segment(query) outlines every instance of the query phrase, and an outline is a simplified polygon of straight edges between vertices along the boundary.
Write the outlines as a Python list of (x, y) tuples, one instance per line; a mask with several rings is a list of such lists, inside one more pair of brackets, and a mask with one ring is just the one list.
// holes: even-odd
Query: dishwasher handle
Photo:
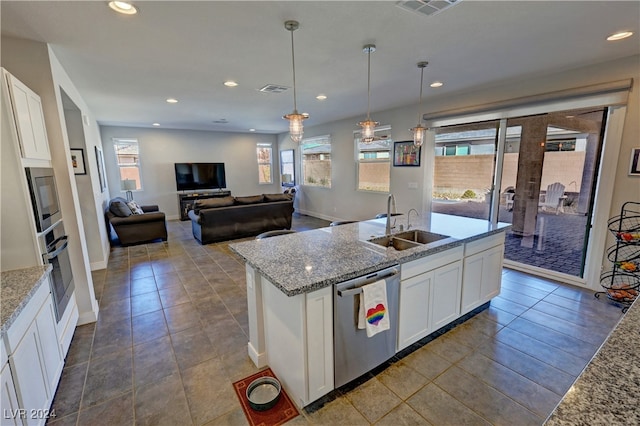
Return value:
[(378, 280), (387, 279), (399, 273), (398, 269), (394, 269), (391, 273), (387, 274), (382, 277), (377, 277), (377, 279), (368, 281), (356, 287), (348, 288), (350, 289), (338, 290), (336, 292), (338, 297), (347, 297), (354, 296), (360, 294), (364, 290), (361, 288)]

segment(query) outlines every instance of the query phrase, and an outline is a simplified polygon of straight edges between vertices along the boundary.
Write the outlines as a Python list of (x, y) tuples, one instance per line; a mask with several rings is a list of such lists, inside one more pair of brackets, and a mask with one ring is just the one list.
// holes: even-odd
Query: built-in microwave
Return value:
[(51, 168), (39, 168), (31, 167), (26, 169), (26, 174), (30, 192), (37, 230), (39, 232), (45, 231), (62, 218), (53, 169)]

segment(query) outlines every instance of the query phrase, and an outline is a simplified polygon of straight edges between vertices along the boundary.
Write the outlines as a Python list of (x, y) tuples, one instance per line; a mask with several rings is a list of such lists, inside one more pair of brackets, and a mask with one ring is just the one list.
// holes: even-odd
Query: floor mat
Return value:
[(246, 396), (246, 389), (249, 384), (257, 378), (266, 376), (275, 378), (274, 373), (268, 368), (248, 377), (233, 383), (233, 385), (247, 419), (252, 426), (275, 426), (280, 425), (298, 416), (299, 414), (295, 406), (290, 399), (283, 388), (277, 404), (270, 409), (263, 411), (255, 411), (250, 406)]

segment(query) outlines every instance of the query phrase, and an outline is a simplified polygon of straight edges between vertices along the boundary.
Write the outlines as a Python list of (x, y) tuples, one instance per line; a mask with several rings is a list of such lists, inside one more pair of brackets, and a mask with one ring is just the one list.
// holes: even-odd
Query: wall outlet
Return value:
[(416, 182), (409, 182), (408, 184), (408, 188), (411, 189), (417, 189), (418, 187), (418, 183)]

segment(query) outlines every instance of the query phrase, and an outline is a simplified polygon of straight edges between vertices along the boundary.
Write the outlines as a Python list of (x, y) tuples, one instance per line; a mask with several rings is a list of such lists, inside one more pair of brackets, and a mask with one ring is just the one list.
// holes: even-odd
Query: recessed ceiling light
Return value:
[(135, 6), (128, 2), (122, 1), (110, 1), (108, 4), (111, 9), (119, 13), (130, 15), (136, 14), (137, 10)]
[(435, 88), (442, 87), (443, 85), (443, 83), (439, 81), (436, 81), (432, 83), (431, 82), (430, 87)]
[(629, 37), (633, 35), (633, 32), (629, 31), (622, 31), (613, 34), (607, 37), (606, 41), (615, 41), (624, 39)]
[(316, 99), (322, 101), (327, 99), (327, 96), (323, 94), (318, 94), (320, 95), (316, 96)]
[(174, 98), (169, 98), (165, 100), (167, 101), (165, 102), (170, 103), (178, 103), (178, 100)]
[(254, 128), (250, 128), (249, 130), (250, 132), (254, 132), (257, 130)]
[(160, 126), (160, 123), (153, 123), (152, 125), (158, 127), (156, 126)]
[(232, 80), (227, 80), (229, 81), (225, 81), (223, 84), (228, 87), (234, 87), (238, 86), (238, 83)]

